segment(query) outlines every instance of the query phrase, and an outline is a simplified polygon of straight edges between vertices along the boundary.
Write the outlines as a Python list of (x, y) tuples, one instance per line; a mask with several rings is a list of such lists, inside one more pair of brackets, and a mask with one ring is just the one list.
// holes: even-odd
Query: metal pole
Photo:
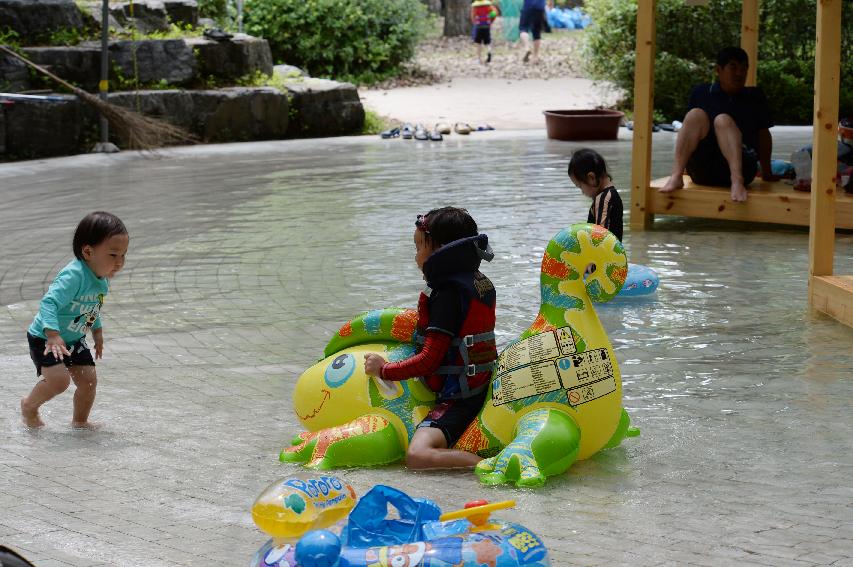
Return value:
[(243, 0), (236, 0), (237, 9), (238, 31), (239, 33), (243, 33)]
[[(109, 57), (108, 49), (109, 45), (109, 0), (103, 0), (102, 13), (101, 56), (101, 79), (99, 85), (99, 95), (102, 100), (107, 102), (108, 89)], [(112, 153), (120, 151), (115, 145), (109, 142), (109, 125), (107, 120), (102, 114), (100, 117), (100, 142), (96, 144), (92, 151), (98, 153)]]
[[(99, 86), (100, 98), (107, 102), (109, 63), (108, 45), (109, 39), (109, 0), (103, 0), (102, 12), (101, 56), (101, 74)], [(108, 143), (109, 131), (108, 121), (101, 115), (100, 122), (100, 142), (104, 144)]]

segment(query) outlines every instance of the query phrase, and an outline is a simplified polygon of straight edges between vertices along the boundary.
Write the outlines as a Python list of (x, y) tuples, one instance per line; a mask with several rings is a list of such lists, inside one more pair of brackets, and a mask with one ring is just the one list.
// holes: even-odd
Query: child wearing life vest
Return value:
[(88, 419), (95, 398), (97, 381), (94, 358), (86, 342), (86, 332), (91, 331), (94, 341), (95, 359), (101, 359), (103, 350), (103, 332), (99, 314), (111, 280), (123, 268), (129, 241), (128, 232), (121, 219), (109, 213), (100, 211), (91, 213), (80, 221), (74, 234), (72, 246), (75, 258), (60, 271), (40, 302), (40, 308), (27, 332), (30, 354), (40, 380), (28, 395), (21, 400), (22, 419), (27, 427), (40, 427), (44, 425), (39, 416), (39, 406), (66, 390), (73, 380), (76, 387), (73, 400), (72, 427), (90, 429), (95, 427)]
[(490, 63), (492, 58), (491, 38), (490, 29), (493, 22), (499, 14), (499, 8), (489, 0), (473, 0), (471, 8), (472, 36), (474, 42), (477, 46), (477, 50), (479, 62), (483, 65), (482, 48), (485, 44), (488, 50), (485, 63)]
[(417, 217), (414, 238), (416, 250), (415, 260), (427, 284), (427, 290), (419, 297), (416, 339), (420, 346), (417, 354), (406, 360), (390, 363), (377, 353), (366, 354), (364, 366), (366, 374), (385, 380), (397, 381), (422, 376), (427, 385), (437, 394), (436, 405), (419, 425), (408, 447), (406, 462), (408, 467), (418, 469), (472, 467), (481, 460), (477, 455), (452, 448), (468, 427), (485, 403), (493, 367), (497, 358), (494, 334), (496, 293), (491, 281), (479, 271), (481, 260), (491, 261), (493, 257), (486, 234), (478, 234), (476, 222), (463, 208), (443, 207)]

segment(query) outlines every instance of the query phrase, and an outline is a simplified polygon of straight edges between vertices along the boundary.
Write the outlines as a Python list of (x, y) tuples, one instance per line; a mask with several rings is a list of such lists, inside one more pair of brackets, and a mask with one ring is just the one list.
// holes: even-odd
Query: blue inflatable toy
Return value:
[(623, 286), (616, 297), (631, 297), (649, 295), (655, 292), (659, 284), (659, 276), (655, 270), (646, 266), (636, 264), (628, 263), (628, 273), (625, 282)]
[[(341, 534), (334, 533), (334, 529), (309, 531), (295, 543), (271, 539), (257, 552), (250, 567), (478, 567), (485, 565), (496, 567), (551, 567), (547, 549), (537, 536), (519, 524), (491, 519), (489, 514), (495, 510), (513, 507), (514, 501), (491, 503), (480, 501), (468, 503), (464, 509), (442, 515), (438, 506), (430, 500), (410, 497), (400, 490), (378, 484), (366, 494), (353, 509), (345, 523), (337, 526)], [(396, 509), (398, 515), (393, 519), (387, 518), (389, 506)]]

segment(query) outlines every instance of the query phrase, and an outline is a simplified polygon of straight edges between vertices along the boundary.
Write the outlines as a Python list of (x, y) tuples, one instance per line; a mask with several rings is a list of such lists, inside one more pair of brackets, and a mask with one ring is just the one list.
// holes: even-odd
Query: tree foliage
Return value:
[[(715, 55), (722, 47), (740, 44), (741, 0), (712, 0), (708, 6), (686, 6), (683, 0), (658, 0), (654, 100), (655, 109), (667, 119), (682, 119), (686, 110), (688, 92), (693, 84), (712, 81)], [(814, 70), (816, 0), (761, 0), (757, 80), (767, 96), (775, 123), (806, 124), (812, 121)], [(611, 81), (627, 92), (626, 106), (633, 105), (633, 82), (637, 3), (625, 0), (587, 0), (586, 9), (594, 23), (586, 32), (584, 46), (588, 70), (594, 78)], [(841, 57), (841, 113), (853, 113), (853, 57)], [(853, 52), (853, 0), (843, 0), (841, 54)]]
[(313, 76), (328, 77), (363, 83), (378, 81), (393, 75), (398, 71), (400, 64), (412, 58), (418, 41), (425, 31), (426, 9), (419, 0), (246, 0), (244, 11), (244, 28), (248, 33), (268, 39), (275, 61), (300, 66)]

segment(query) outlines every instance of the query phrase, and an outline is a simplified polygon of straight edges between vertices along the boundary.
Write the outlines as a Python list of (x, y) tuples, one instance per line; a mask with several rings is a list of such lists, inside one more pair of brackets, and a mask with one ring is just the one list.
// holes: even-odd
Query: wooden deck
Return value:
[[(657, 190), (663, 186), (667, 178), (653, 180), (647, 194), (645, 211), (637, 211), (638, 203), (633, 203), (634, 212), (658, 215), (668, 215), (806, 226), (810, 224), (810, 193), (795, 191), (792, 186), (782, 182), (762, 182), (758, 179), (748, 186), (748, 202), (738, 203), (731, 201), (729, 188), (705, 186), (693, 184), (689, 176), (684, 176), (685, 188), (671, 193), (661, 193)], [(835, 228), (853, 229), (853, 196), (840, 191), (835, 194)]]
[(847, 325), (853, 327), (853, 275), (845, 276), (819, 276), (811, 278), (811, 287), (810, 294), (813, 307)]

